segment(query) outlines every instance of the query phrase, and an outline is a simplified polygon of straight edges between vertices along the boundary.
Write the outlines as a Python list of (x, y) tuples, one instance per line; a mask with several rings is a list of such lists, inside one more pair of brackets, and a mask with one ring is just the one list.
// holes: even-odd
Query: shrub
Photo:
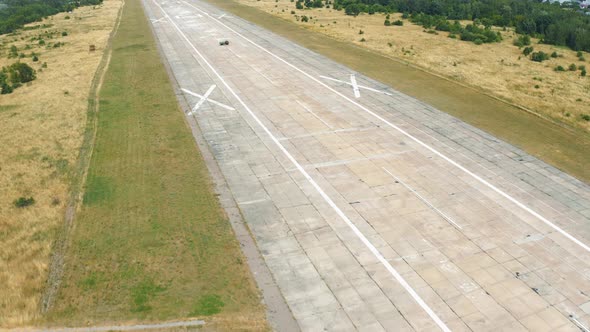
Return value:
[(363, 30), (359, 30), (359, 35), (365, 34), (364, 33), (364, 31)]
[(542, 51), (538, 51), (540, 52), (533, 52), (531, 55), (531, 60), (537, 62), (542, 62), (549, 59), (549, 55), (546, 53)]
[(25, 63), (17, 62), (8, 67), (8, 71), (10, 76), (11, 83), (26, 83), (36, 79), (36, 74), (34, 69)]
[(578, 59), (580, 60), (578, 61), (585, 62), (585, 57), (584, 56), (580, 56)]
[(564, 67), (560, 65), (557, 66), (553, 69), (556, 71), (561, 71), (561, 72), (565, 71)]
[(577, 51), (577, 52), (576, 56), (579, 57), (583, 56), (583, 53), (581, 51)]
[(18, 208), (23, 208), (34, 204), (35, 202), (34, 198), (32, 197), (27, 198), (23, 197), (21, 197), (17, 199), (12, 203)]
[(403, 26), (403, 21), (399, 20), (397, 20), (392, 23), (394, 26)]
[(590, 115), (586, 114), (582, 114), (581, 117), (582, 120), (586, 121), (590, 121)]
[(18, 57), (18, 49), (15, 45), (11, 45), (9, 52), (8, 58), (14, 58)]
[(309, 20), (309, 18), (308, 17), (304, 15), (304, 16), (301, 17), (301, 22), (308, 22)]
[(553, 58), (557, 58), (558, 56), (557, 51), (556, 53), (555, 51), (551, 53), (551, 57)]
[(583, 69), (580, 74), (582, 77), (585, 77), (587, 73), (586, 74), (586, 69)]
[(384, 24), (386, 26), (391, 26), (391, 23), (389, 19), (385, 19)]
[(63, 31), (61, 35), (64, 36), (68, 36), (68, 34), (65, 30), (64, 33)]
[(527, 56), (533, 52), (534, 48), (532, 47), (525, 47), (523, 51), (523, 53), (526, 57)]
[(367, 39), (363, 38), (359, 41), (361, 42), (365, 42), (366, 40)]
[(519, 47), (520, 48), (524, 46), (528, 46), (531, 44), (531, 40), (529, 36), (527, 35), (522, 35), (515, 39), (513, 43), (514, 45)]
[(33, 55), (32, 60), (33, 62), (37, 62), (39, 60), (37, 55)]
[(570, 64), (568, 68), (570, 72), (571, 71), (575, 71), (577, 70), (577, 66), (574, 64)]

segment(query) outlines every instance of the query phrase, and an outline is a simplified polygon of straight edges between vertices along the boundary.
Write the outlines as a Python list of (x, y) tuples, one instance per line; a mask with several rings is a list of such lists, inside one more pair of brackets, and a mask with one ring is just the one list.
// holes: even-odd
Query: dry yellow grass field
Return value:
[[(7, 58), (7, 50), (13, 44), (28, 57), (19, 60), (30, 64), (37, 71), (37, 79), (30, 84), (16, 89), (12, 94), (0, 96), (0, 188), (0, 286), (0, 326), (6, 327), (22, 325), (35, 320), (39, 314), (39, 302), (47, 276), (52, 242), (63, 220), (71, 179), (71, 174), (76, 164), (85, 128), (89, 92), (93, 78), (122, 4), (122, 0), (105, 0), (102, 6), (80, 8), (71, 13), (62, 13), (30, 26), (48, 24), (44, 28), (17, 32), (16, 34), (0, 36), (0, 68), (18, 60)], [(13, 203), (18, 197), (33, 197), (36, 201), (34, 205), (24, 208), (16, 208)], [(30, 39), (46, 32), (54, 34), (53, 38), (45, 38), (46, 46)], [(31, 51), (39, 55), (39, 61), (33, 63), (30, 56)], [(64, 43), (60, 48), (46, 47), (58, 42)], [(96, 44), (96, 52), (89, 52), (89, 44)], [(47, 68), (41, 68), (43, 63), (47, 63)], [(65, 30), (68, 36), (61, 36)], [(26, 45), (30, 45), (30, 49), (25, 50)]]
[[(347, 16), (343, 12), (325, 8), (297, 10), (294, 3), (289, 0), (238, 0), (238, 2), (257, 8), (314, 31), (320, 32), (336, 39), (353, 43), (357, 45), (406, 62), (436, 74), (482, 90), (486, 93), (530, 110), (545, 117), (573, 126), (590, 130), (590, 122), (582, 119), (581, 114), (590, 114), (590, 77), (580, 77), (580, 71), (572, 72), (557, 72), (553, 70), (558, 64), (567, 69), (570, 64), (583, 65), (590, 65), (578, 60), (575, 52), (566, 48), (539, 44), (534, 38), (532, 45), (536, 51), (555, 52), (563, 56), (539, 63), (534, 62), (522, 55), (522, 51), (512, 44), (516, 36), (512, 30), (501, 31), (504, 40), (500, 43), (477, 45), (473, 43), (448, 38), (448, 33), (438, 31), (438, 35), (426, 33), (422, 27), (405, 20), (403, 26), (384, 26), (385, 15), (381, 14), (370, 15), (362, 14), (357, 17)], [(296, 20), (303, 15), (313, 18), (306, 23)], [(391, 14), (391, 22), (401, 18), (401, 14)], [(359, 30), (364, 32), (361, 36)]]

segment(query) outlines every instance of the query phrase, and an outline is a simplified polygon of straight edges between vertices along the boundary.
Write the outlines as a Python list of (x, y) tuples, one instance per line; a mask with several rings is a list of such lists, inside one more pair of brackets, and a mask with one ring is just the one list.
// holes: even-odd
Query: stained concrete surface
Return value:
[[(429, 331), (438, 329), (486, 331), (491, 330), (576, 331), (590, 325), (590, 232), (590, 188), (584, 183), (469, 125), (241, 19), (225, 13), (201, 1), (144, 0), (145, 8), (178, 86), (190, 92), (184, 96), (196, 110), (185, 109), (191, 123), (197, 124), (283, 297), (301, 330)], [(356, 98), (352, 81), (358, 82), (360, 96)], [(228, 46), (218, 46), (221, 39), (230, 40)]]

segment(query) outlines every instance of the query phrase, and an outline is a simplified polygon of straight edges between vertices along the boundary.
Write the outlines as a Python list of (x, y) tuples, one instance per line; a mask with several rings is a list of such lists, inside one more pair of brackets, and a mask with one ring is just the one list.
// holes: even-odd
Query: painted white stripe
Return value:
[[(438, 316), (424, 301), (407, 282), (393, 267), (378, 250), (352, 222), (297, 161), (278, 140), (272, 133), (223, 78), (192, 43), (190, 40), (159, 4), (154, 0), (152, 0), (168, 18), (170, 22), (193, 50), (232, 94), (268, 136), (314, 188), (320, 195), (331, 207), (361, 241), (383, 265), (388, 271), (398, 282), (412, 297), (417, 303), (443, 331), (448, 332), (452, 331), (446, 325)], [(203, 13), (209, 15), (203, 11), (196, 9)]]
[[(393, 96), (393, 94), (389, 93), (388, 92), (372, 88), (357, 84), (358, 88), (363, 89), (374, 92), (384, 94), (389, 96)], [(318, 77), (325, 79), (341, 83), (349, 85), (352, 85), (352, 83), (344, 81), (329, 77), (321, 75)]]
[(304, 104), (298, 100), (295, 101), (301, 106), (308, 112), (318, 119), (320, 121), (326, 126), (331, 129), (333, 129), (333, 127), (332, 126), (317, 115), (310, 109)]
[(322, 131), (313, 133), (297, 135), (289, 137), (283, 137), (279, 138), (279, 141), (281, 141), (302, 138), (311, 137), (324, 135), (341, 133), (359, 131), (366, 131), (375, 129), (377, 127), (366, 127), (362, 128), (356, 127), (352, 127), (354, 128), (348, 128), (340, 129), (329, 131)]
[(251, 200), (249, 201), (239, 202), (238, 205), (248, 205), (253, 204), (260, 203), (268, 201), (268, 198), (262, 198), (264, 199)]
[(356, 78), (354, 74), (351, 74), (350, 78), (351, 80), (351, 84), (353, 88), (354, 94), (356, 98), (360, 98), (360, 93), (358, 85), (356, 81)]
[(212, 85), (200, 99), (195, 105), (192, 109), (191, 113), (188, 114), (190, 114), (196, 112), (208, 98), (216, 87), (216, 85)]
[(221, 15), (217, 18), (220, 19), (221, 19), (227, 15), (225, 13)]
[(161, 21), (165, 19), (165, 17), (162, 17), (158, 19), (153, 19), (151, 20), (153, 24), (154, 23), (163, 22)]
[(462, 227), (454, 221), (454, 220), (437, 208), (425, 198), (422, 196), (415, 190), (389, 171), (384, 167), (382, 167), (382, 169), (416, 196), (424, 203), (443, 218), (454, 226), (459, 229), (462, 229)]
[(578, 320), (575, 317), (571, 316), (571, 318), (577, 326), (585, 332), (590, 332), (590, 330)]
[[(232, 111), (236, 109), (216, 101), (209, 98), (207, 98), (207, 101), (210, 103), (214, 104), (223, 108)], [(197, 94), (189, 90), (182, 88), (181, 89), (182, 91), (186, 93), (199, 98), (203, 98), (203, 96), (199, 94)]]
[[(313, 76), (254, 42), (220, 21), (205, 13), (212, 19), (232, 32), (291, 68), (299, 72), (347, 101), (391, 127), (418, 144), (436, 155), (462, 171), (475, 179), (520, 208), (532, 215), (588, 252), (590, 252), (590, 247), (579, 240), (535, 211), (498, 188), (478, 175), (469, 170), (452, 159), (443, 154), (434, 148), (423, 142), (398, 126), (392, 123), (383, 117), (357, 102), (327, 85)], [(184, 1), (182, 2), (204, 13), (202, 10)]]

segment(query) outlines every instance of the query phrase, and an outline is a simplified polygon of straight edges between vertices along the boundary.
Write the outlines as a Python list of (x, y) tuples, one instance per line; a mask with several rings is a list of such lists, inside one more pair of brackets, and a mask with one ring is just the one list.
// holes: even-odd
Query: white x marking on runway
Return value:
[[(362, 89), (387, 95), (392, 97), (392, 94), (387, 92), (372, 88), (361, 85), (356, 84), (356, 78), (354, 78), (354, 84), (353, 82), (348, 82), (329, 77), (325, 76), (320, 76), (320, 78), (321, 78), (341, 83), (353, 86), (353, 90), (355, 85), (356, 85), (357, 89)], [(353, 80), (354, 75), (351, 75), (351, 81)], [(355, 93), (355, 98), (356, 96), (356, 91)]]
[(231, 107), (216, 101), (209, 98), (210, 95), (216, 87), (216, 85), (212, 85), (207, 91), (204, 96), (193, 92), (189, 90), (182, 88), (181, 90), (186, 93), (193, 96), (200, 98), (199, 100), (188, 114), (189, 115), (191, 115), (198, 110), (199, 106), (200, 108), (204, 102), (207, 101), (211, 103), (221, 107), (225, 109), (233, 111), (235, 109)]

